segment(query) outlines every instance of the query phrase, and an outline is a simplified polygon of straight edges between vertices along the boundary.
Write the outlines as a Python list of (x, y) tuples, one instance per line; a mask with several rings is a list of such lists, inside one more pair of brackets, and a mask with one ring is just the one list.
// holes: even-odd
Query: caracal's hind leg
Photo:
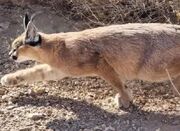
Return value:
[(127, 91), (129, 90), (126, 90), (124, 86), (119, 77), (119, 76), (114, 70), (105, 60), (101, 60), (98, 65), (98, 75), (99, 75), (106, 80), (114, 87), (117, 92), (117, 94), (115, 98), (115, 100), (117, 103), (119, 107), (129, 108), (128, 107), (130, 106), (131, 98), (132, 98), (129, 93), (131, 93)]

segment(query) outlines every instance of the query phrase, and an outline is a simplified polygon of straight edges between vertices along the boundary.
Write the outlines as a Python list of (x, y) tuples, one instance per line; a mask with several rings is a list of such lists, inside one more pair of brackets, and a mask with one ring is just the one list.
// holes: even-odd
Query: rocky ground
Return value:
[[(114, 95), (111, 86), (101, 79), (93, 77), (89, 77), (85, 78), (66, 78), (60, 81), (43, 82), (14, 87), (4, 87), (0, 84), (0, 130), (3, 131), (61, 131), (134, 131), (180, 131), (180, 98), (174, 96), (171, 91), (169, 82), (159, 83), (150, 83), (139, 81), (135, 81), (127, 82), (127, 86), (133, 90), (134, 98), (134, 105), (127, 110), (118, 109), (113, 101)], [(28, 12), (32, 13), (41, 10), (45, 12), (34, 21), (39, 29), (40, 30), (47, 33), (64, 31), (77, 30), (80, 23), (68, 20), (64, 17), (58, 15), (49, 8), (45, 8), (40, 6), (34, 6), (31, 8), (26, 8), (14, 7), (7, 5), (0, 5), (0, 77), (7, 73), (12, 72), (20, 68), (25, 68), (32, 66), (33, 62), (21, 64), (17, 64), (8, 59), (8, 51), (9, 45), (13, 39), (15, 37), (23, 31), (22, 22), (23, 13)]]

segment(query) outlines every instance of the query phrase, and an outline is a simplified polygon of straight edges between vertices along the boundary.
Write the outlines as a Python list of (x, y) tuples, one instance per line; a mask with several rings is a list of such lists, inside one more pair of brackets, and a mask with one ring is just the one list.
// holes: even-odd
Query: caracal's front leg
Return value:
[(17, 71), (18, 72), (8, 74), (2, 77), (1, 80), (1, 84), (4, 85), (8, 86), (11, 85), (16, 85), (26, 83), (30, 83), (38, 81), (49, 80), (54, 80), (61, 79), (65, 77), (65, 76), (66, 75), (61, 72), (50, 67), (49, 65), (45, 64), (40, 64), (42, 65), (37, 65), (31, 68), (26, 69)]

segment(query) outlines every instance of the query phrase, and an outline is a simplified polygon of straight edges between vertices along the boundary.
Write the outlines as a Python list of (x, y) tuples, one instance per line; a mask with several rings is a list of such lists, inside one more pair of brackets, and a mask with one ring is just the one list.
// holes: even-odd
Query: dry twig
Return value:
[(175, 90), (180, 97), (180, 93), (174, 84), (171, 77), (169, 72), (167, 68), (166, 71), (166, 72), (170, 81), (170, 82)]

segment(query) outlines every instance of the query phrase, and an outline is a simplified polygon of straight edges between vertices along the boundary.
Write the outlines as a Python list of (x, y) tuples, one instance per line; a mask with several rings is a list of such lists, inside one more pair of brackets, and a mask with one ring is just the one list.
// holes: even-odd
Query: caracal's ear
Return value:
[[(31, 18), (29, 22), (28, 21), (28, 15), (27, 17), (25, 14), (24, 23), (25, 27), (26, 27), (25, 31), (25, 42), (23, 43), (33, 46), (39, 46), (41, 43), (41, 37), (38, 33), (37, 29), (33, 23)], [(29, 23), (28, 24), (27, 23), (27, 22)], [(26, 26), (26, 25), (27, 24), (27, 27)]]
[(27, 14), (26, 13), (23, 19), (23, 22), (24, 30), (26, 30), (28, 24), (30, 20), (31, 19), (29, 19)]

